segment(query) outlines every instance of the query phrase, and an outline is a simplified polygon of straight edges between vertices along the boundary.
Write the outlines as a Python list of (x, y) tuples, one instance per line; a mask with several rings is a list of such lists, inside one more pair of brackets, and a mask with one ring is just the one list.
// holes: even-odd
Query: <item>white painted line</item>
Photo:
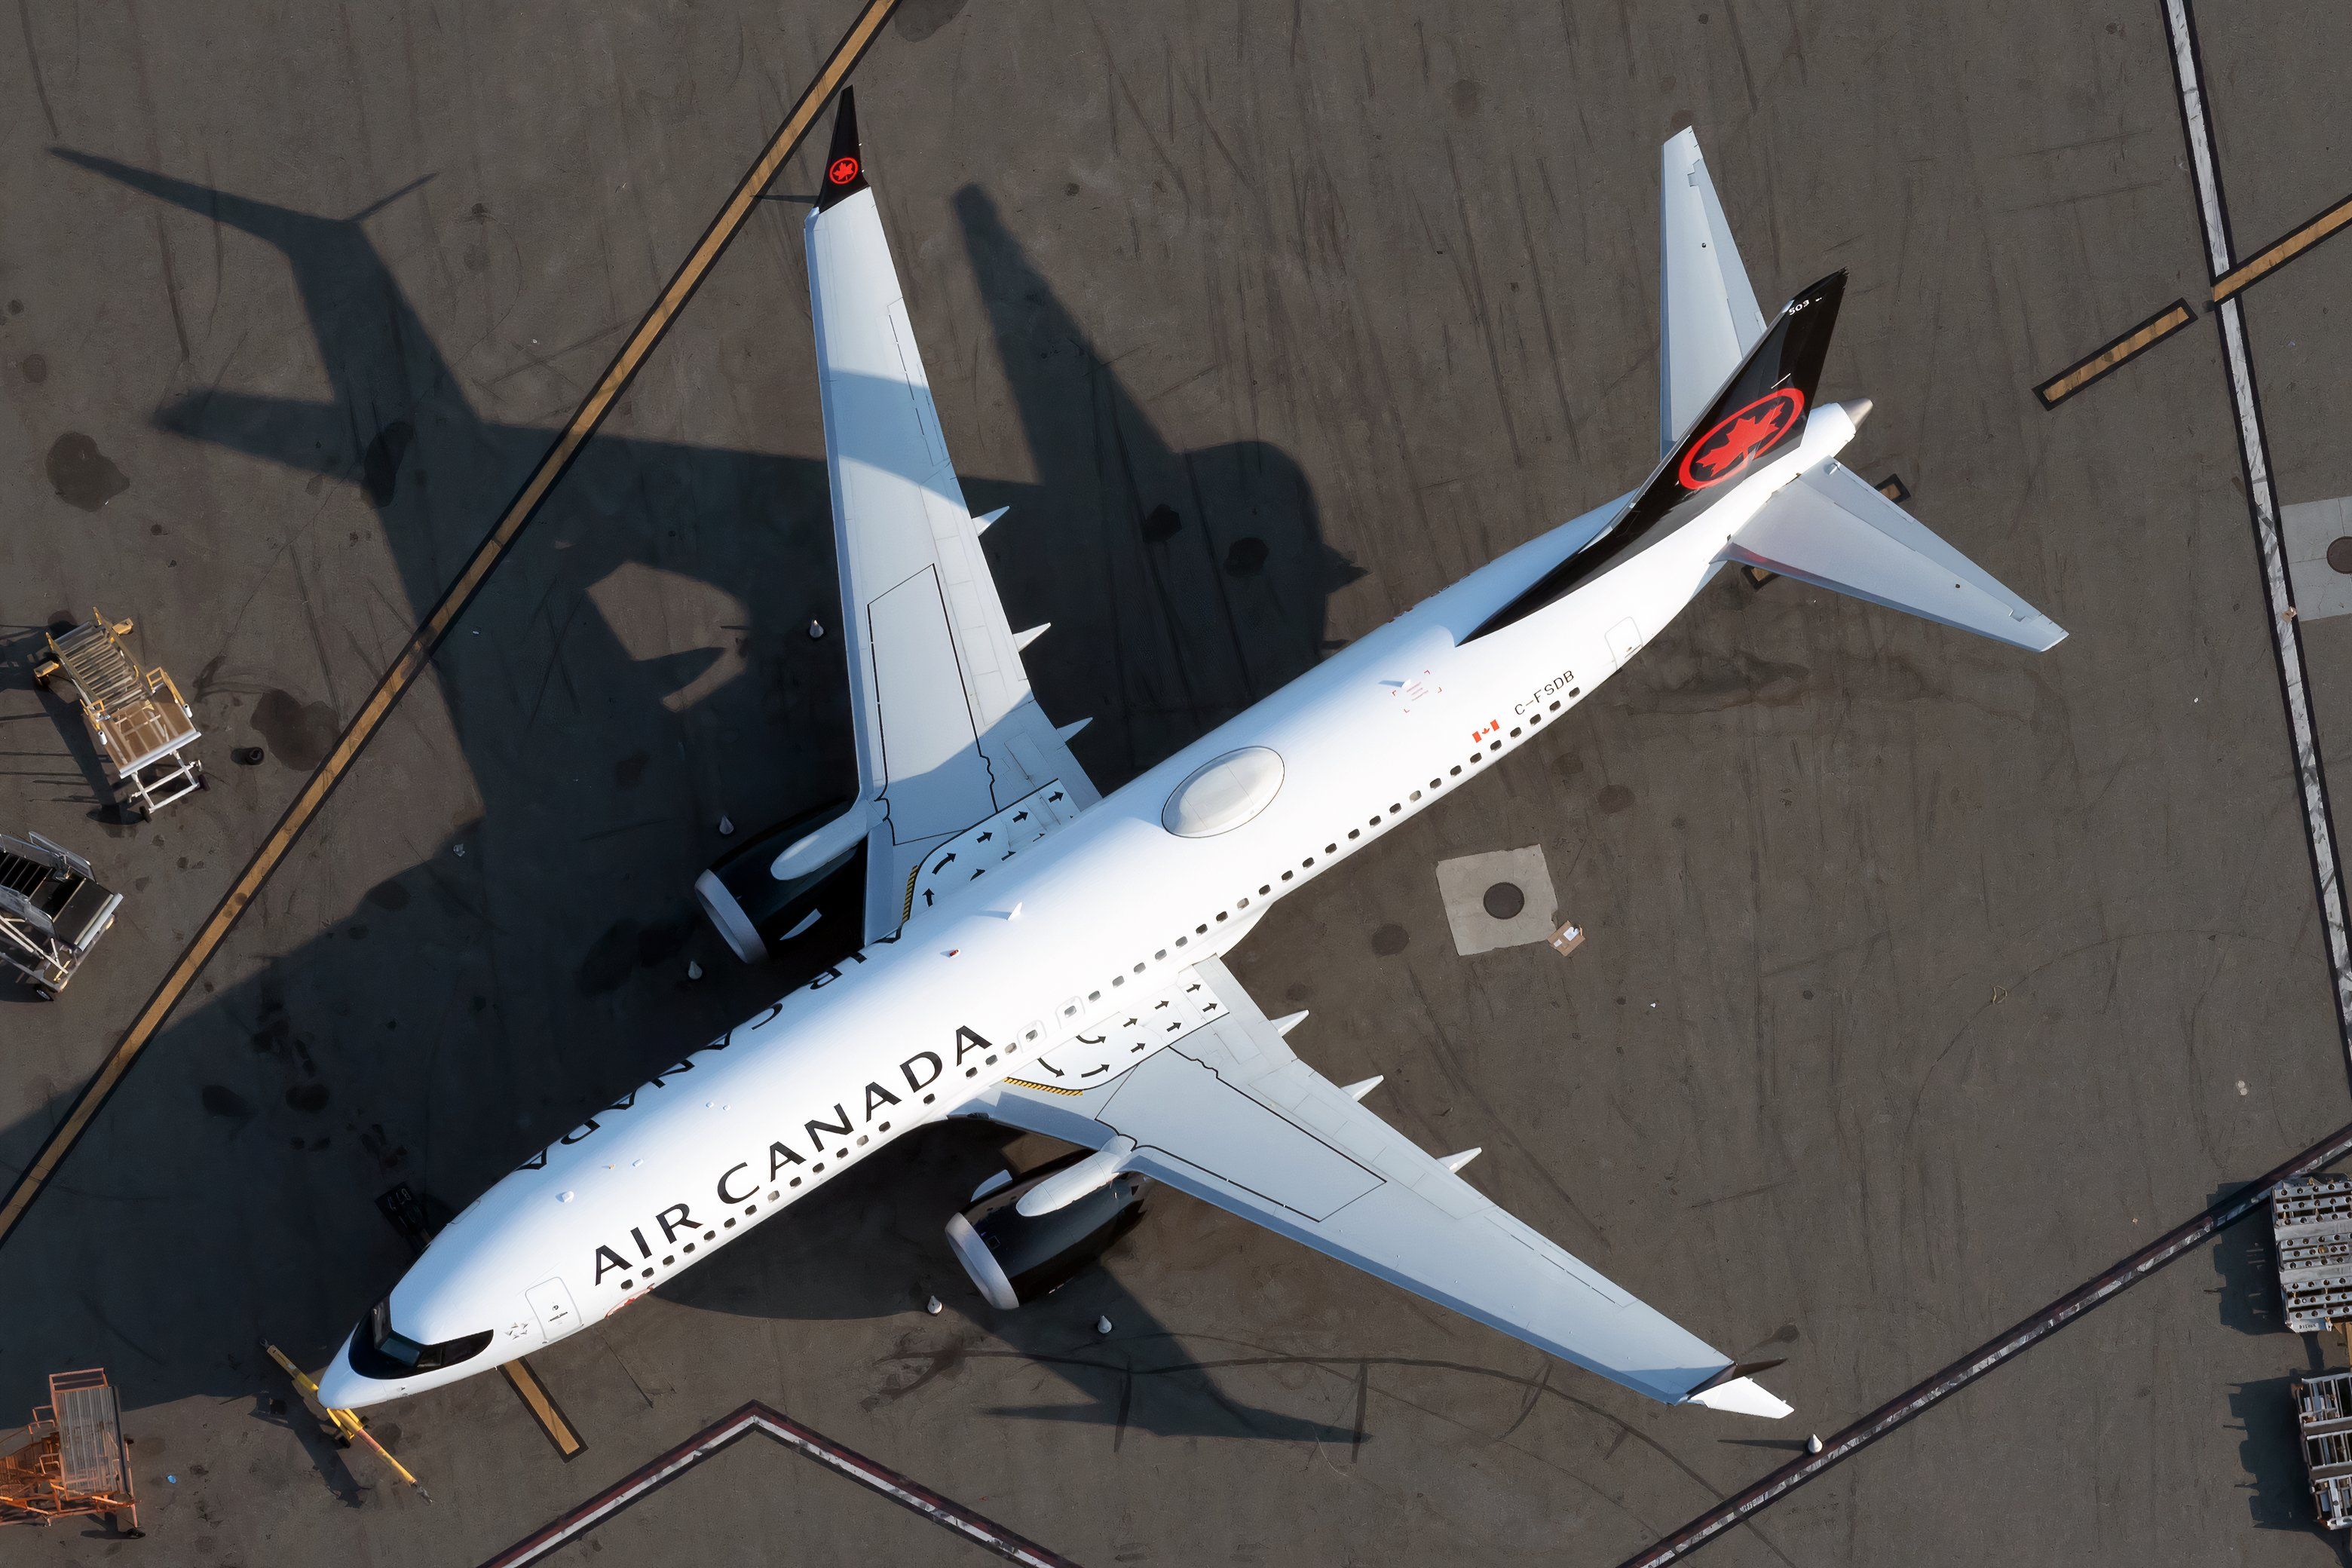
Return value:
[(2206, 115), (2201, 71), (2186, 0), (2166, 0), (2168, 27), (2173, 47), (2173, 66), (2183, 105), (2184, 129), (2189, 142), (2210, 271), (2216, 279), (2231, 268), (2230, 238), (2221, 202), (2210, 131)]
[[(2255, 534), (2262, 563), (2270, 629), (2289, 721), (2308, 848), (2321, 910), (2343, 1046), (2352, 1061), (2352, 942), (2347, 936), (2341, 870), (2311, 707), (2279, 513), (2268, 466), (2267, 447), (2247, 351), (2241, 297), (2233, 295), (2216, 307), (2225, 351)], [(2217, 280), (2232, 266), (2231, 244), (2206, 107), (2200, 60), (2187, 0), (2166, 0), (2165, 10), (2210, 270)]]

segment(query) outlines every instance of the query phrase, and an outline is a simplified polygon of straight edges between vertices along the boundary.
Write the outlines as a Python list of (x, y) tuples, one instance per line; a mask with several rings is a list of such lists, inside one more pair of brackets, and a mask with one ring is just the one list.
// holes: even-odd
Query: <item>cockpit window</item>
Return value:
[(434, 1344), (424, 1344), (400, 1333), (391, 1326), (388, 1298), (377, 1304), (353, 1338), (350, 1358), (354, 1370), (365, 1376), (388, 1380), (457, 1365), (483, 1352), (493, 1336), (489, 1330)]

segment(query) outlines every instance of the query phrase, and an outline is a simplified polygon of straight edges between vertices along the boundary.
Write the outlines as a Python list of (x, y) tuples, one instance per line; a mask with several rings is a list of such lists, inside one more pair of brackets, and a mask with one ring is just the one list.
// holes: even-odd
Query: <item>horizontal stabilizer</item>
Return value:
[(1733, 534), (1717, 559), (1759, 568), (2033, 651), (2044, 651), (2064, 638), (2066, 632), (1842, 464), (1832, 459), (1811, 468), (1780, 490)]
[(1668, 140), (1662, 150), (1661, 414), (1661, 456), (1672, 451), (1767, 329), (1694, 132), (1685, 129)]

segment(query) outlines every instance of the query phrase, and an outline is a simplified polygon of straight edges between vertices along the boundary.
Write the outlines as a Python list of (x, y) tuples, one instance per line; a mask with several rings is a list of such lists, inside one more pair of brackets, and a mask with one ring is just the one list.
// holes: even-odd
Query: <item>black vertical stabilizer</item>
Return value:
[(1729, 494), (1737, 480), (1800, 441), (1811, 409), (1847, 276), (1842, 268), (1801, 290), (1780, 313), (1704, 414), (1664, 459), (1623, 514), (1581, 550), (1559, 564), (1477, 627), (1471, 639), (1512, 624), (1553, 603), (1643, 541), (1663, 520), (1695, 498), (1694, 516), (1720, 494)]
[(1668, 456), (1627, 513), (1625, 521), (1637, 534), (1687, 497), (1729, 485), (1801, 439), (1817, 395), (1817, 387), (1847, 277), (1842, 269), (1809, 286), (1791, 300), (1707, 409)]
[(853, 88), (844, 87), (840, 93), (832, 140), (825, 161), (816, 210), (822, 213), (858, 192), (868, 189), (857, 132)]

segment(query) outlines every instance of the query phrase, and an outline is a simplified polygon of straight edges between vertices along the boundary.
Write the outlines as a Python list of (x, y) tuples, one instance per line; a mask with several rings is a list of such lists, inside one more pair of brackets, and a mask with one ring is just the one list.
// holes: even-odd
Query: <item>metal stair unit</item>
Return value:
[(2352, 1320), (2352, 1181), (2336, 1174), (2287, 1179), (2276, 1190), (2272, 1199), (2273, 1248), (2288, 1329), (2298, 1333), (2326, 1333)]
[(2316, 1509), (2324, 1527), (2332, 1530), (2352, 1529), (2352, 1373), (2332, 1373), (2296, 1377), (2291, 1384), (2297, 1409), (2299, 1435)]
[(50, 1405), (36, 1408), (30, 1426), (0, 1435), (0, 1524), (29, 1523), (47, 1526), (67, 1518), (106, 1514), (121, 1536), (141, 1537), (127, 1440), (121, 1435), (118, 1394), (101, 1368), (53, 1374), (49, 1379)]
[[(2299, 1333), (2327, 1334), (2341, 1331), (2352, 1347), (2352, 1178), (2322, 1174), (2287, 1179), (2272, 1194), (2273, 1252), (2288, 1328)], [(2352, 1529), (2352, 1373), (2311, 1373), (2293, 1380), (2300, 1443), (2318, 1517), (2328, 1530)]]
[(94, 608), (93, 619), (47, 639), (51, 657), (35, 668), (34, 679), (45, 689), (59, 673), (72, 682), (90, 731), (115, 780), (128, 788), (141, 817), (150, 818), (163, 806), (205, 786), (202, 762), (186, 753), (201, 734), (193, 719), (193, 710), (163, 668), (142, 669), (122, 639), (133, 629), (134, 621), (110, 622)]
[(52, 999), (63, 989), (90, 949), (110, 926), (123, 898), (99, 884), (89, 863), (35, 832), (28, 841), (0, 834), (0, 959), (25, 975), (41, 998)]

